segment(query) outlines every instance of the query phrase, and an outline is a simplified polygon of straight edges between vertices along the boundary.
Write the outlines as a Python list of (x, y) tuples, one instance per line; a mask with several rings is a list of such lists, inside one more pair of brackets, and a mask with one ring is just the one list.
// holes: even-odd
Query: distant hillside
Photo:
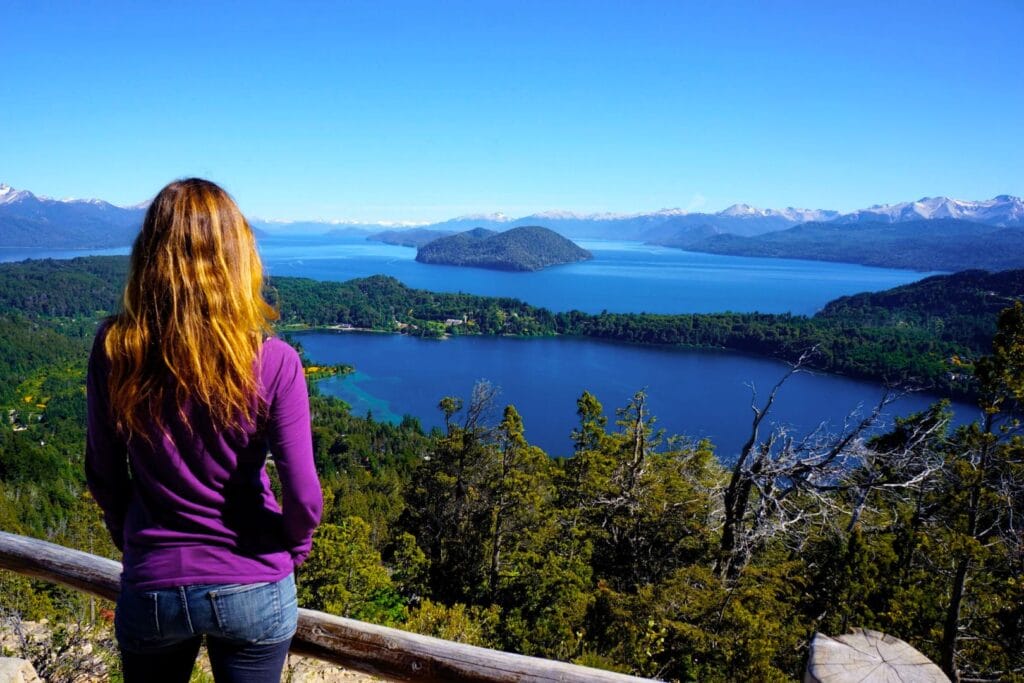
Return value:
[(261, 231), (264, 235), (277, 237), (282, 236), (327, 235), (342, 237), (364, 237), (372, 232), (380, 230), (380, 226), (354, 223), (343, 223), (319, 221), (273, 221), (251, 217), (247, 217), (253, 229)]
[(705, 223), (701, 224), (679, 226), (674, 224), (666, 224), (650, 231), (644, 235), (644, 241), (649, 244), (687, 249), (691, 246), (699, 244), (708, 239), (721, 234), (738, 234), (736, 233), (725, 233), (713, 224)]
[(420, 263), (454, 265), (514, 271), (536, 271), (550, 266), (592, 259), (591, 253), (551, 230), (538, 226), (525, 226), (499, 233), (480, 228), (434, 240), (420, 247), (416, 259)]
[(418, 248), (434, 240), (452, 235), (452, 231), (438, 230), (423, 228), (413, 228), (409, 229), (399, 229), (383, 231), (369, 235), (366, 239), (372, 241), (376, 241), (394, 245)]
[(692, 234), (682, 234), (654, 239), (651, 243), (716, 254), (817, 260), (856, 263), (874, 266), (920, 270), (958, 271), (968, 269), (1003, 270), (1024, 267), (1024, 228), (992, 226), (963, 220), (946, 218), (895, 223), (808, 223), (784, 230), (754, 237), (744, 237), (728, 234), (714, 234), (703, 237)]
[(128, 270), (129, 257), (125, 256), (93, 256), (67, 260), (39, 259), (0, 264), (0, 315), (13, 313), (68, 318), (111, 313), (119, 304)]
[(130, 245), (141, 226), (146, 209), (135, 207), (118, 207), (101, 200), (56, 200), (37, 196), (27, 191), (20, 191), (0, 184), (0, 247), (87, 248), (117, 247)]
[(995, 321), (999, 312), (1024, 297), (1024, 269), (992, 273), (981, 270), (972, 270), (932, 277), (888, 290), (841, 297), (829, 302), (814, 318), (825, 321), (842, 321), (846, 326), (915, 328), (929, 330), (941, 339), (962, 344), (977, 352), (987, 350), (995, 331)]
[(366, 228), (346, 226), (344, 227), (335, 228), (324, 233), (327, 236), (338, 238), (364, 238), (369, 234)]

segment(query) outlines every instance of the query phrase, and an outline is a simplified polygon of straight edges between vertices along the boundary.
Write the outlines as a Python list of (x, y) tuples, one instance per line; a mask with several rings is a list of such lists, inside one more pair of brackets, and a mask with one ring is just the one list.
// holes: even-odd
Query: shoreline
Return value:
[[(354, 332), (376, 334), (389, 334), (434, 341), (443, 341), (458, 337), (470, 337), (529, 340), (553, 339), (576, 340), (631, 347), (651, 348), (675, 351), (726, 353), (755, 359), (768, 360), (790, 365), (792, 361), (786, 358), (727, 346), (677, 344), (665, 343), (653, 343), (596, 336), (557, 333), (534, 335), (500, 335), (477, 333), (455, 335), (448, 333), (438, 337), (411, 335), (401, 330), (385, 330), (365, 328), (334, 326), (296, 326), (286, 331), (293, 332)], [(977, 397), (971, 392), (944, 391), (934, 386), (920, 385), (910, 385), (902, 390), (907, 393), (929, 393), (939, 398), (956, 402), (973, 403)], [(885, 386), (886, 378), (870, 373), (847, 372), (820, 367), (812, 363), (804, 366), (801, 371), (807, 373), (827, 375), (849, 379), (878, 382)]]

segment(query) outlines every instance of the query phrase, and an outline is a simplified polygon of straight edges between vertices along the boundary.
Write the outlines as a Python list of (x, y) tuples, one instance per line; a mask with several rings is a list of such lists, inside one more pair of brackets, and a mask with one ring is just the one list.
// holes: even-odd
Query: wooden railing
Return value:
[[(312, 610), (300, 609), (297, 633), (290, 646), (294, 653), (313, 657), (390, 680), (424, 682), (491, 682), (498, 683), (536, 681), (589, 682), (619, 682), (648, 680), (570, 664), (476, 647), (334, 616)], [(121, 567), (120, 563), (41, 540), (0, 532), (0, 568), (61, 584), (114, 601), (119, 593)]]

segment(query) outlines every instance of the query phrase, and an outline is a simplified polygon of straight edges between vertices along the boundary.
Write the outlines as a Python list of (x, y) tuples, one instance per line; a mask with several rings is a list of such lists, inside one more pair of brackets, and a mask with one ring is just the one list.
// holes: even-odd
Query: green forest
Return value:
[[(1019, 427), (1024, 388), (1024, 309), (1021, 271), (993, 274), (975, 271), (838, 300), (813, 317), (730, 314), (681, 316), (554, 313), (512, 300), (418, 291), (383, 276), (339, 284), (275, 277), (270, 290), (282, 313), (281, 329), (341, 325), (424, 334), (584, 335), (630, 342), (728, 348), (771, 355), (814, 367), (929, 386), (972, 396), (984, 410), (982, 421), (953, 430), (945, 403), (898, 420), (888, 433), (865, 438), (872, 415), (851, 422), (843, 432), (796, 440), (766, 428), (773, 403), (784, 400), (786, 377), (736, 429), (750, 437), (736, 462), (719, 462), (713, 443), (662, 433), (641, 392), (605, 407), (587, 392), (578, 397), (572, 457), (555, 460), (528, 442), (516, 407), (496, 404), (495, 388), (480, 383), (469, 396), (437, 396), (445, 427), (427, 434), (412, 416), (395, 425), (353, 415), (342, 401), (318, 394), (315, 380), (325, 369), (310, 368), (315, 457), (327, 505), (310, 557), (299, 573), (300, 604), (306, 607), (468, 643), (676, 681), (798, 680), (815, 631), (837, 636), (854, 627), (873, 628), (904, 639), (962, 680), (1024, 680), (1024, 446)], [(69, 261), (36, 261), (0, 266), (0, 480), (0, 528), (117, 558), (84, 485), (84, 364), (98, 321), (116, 307), (126, 259), (99, 257)], [(75, 634), (89, 633), (100, 653), (110, 652), (109, 608), (71, 591), (0, 572), (2, 617), (82, 625), (88, 629), (55, 628), (49, 650), (36, 652), (37, 670), (49, 680), (71, 680), (75, 673), (59, 655)]]
[[(987, 352), (998, 312), (1024, 295), (1024, 269), (993, 273), (974, 271), (932, 277), (884, 292), (853, 295), (832, 301), (814, 316), (750, 313), (680, 314), (554, 312), (513, 299), (411, 289), (391, 277), (377, 276), (342, 282), (322, 282), (304, 278), (280, 277), (271, 279), (267, 295), (279, 304), (282, 329), (341, 326), (438, 337), (451, 333), (532, 336), (557, 335), (580, 336), (632, 343), (732, 350), (794, 362), (802, 358), (807, 367), (834, 373), (881, 380), (895, 386), (928, 390), (954, 398), (977, 398), (971, 372), (971, 360)], [(0, 313), (43, 316), (67, 321), (93, 318), (115, 308), (127, 267), (127, 257), (91, 257), (64, 261), (42, 260), (0, 265)]]
[(345, 324), (360, 328), (401, 331), (426, 336), (450, 334), (569, 335), (636, 343), (703, 348), (719, 348), (794, 361), (810, 353), (806, 365), (824, 371), (883, 380), (896, 385), (926, 388), (954, 397), (976, 396), (969, 369), (970, 359), (985, 352), (995, 331), (996, 314), (1024, 294), (1024, 270), (993, 273), (969, 271), (947, 276), (938, 276), (885, 292), (844, 297), (833, 301), (814, 317), (751, 313), (684, 314), (609, 313), (591, 314), (575, 311), (556, 313), (512, 299), (411, 290), (393, 278), (378, 276), (341, 283), (328, 283), (298, 278), (275, 278), (272, 284), (281, 301), (282, 323), (321, 326)]

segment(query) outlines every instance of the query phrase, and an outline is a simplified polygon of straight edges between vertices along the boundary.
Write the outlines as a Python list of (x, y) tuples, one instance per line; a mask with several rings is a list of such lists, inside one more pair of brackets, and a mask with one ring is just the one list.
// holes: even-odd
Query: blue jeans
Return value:
[(217, 682), (278, 683), (297, 622), (297, 603), (294, 576), (290, 575), (275, 583), (195, 585), (149, 591), (136, 591), (122, 587), (115, 615), (115, 632), (120, 646), (125, 682), (188, 682), (204, 634), (214, 677)]

